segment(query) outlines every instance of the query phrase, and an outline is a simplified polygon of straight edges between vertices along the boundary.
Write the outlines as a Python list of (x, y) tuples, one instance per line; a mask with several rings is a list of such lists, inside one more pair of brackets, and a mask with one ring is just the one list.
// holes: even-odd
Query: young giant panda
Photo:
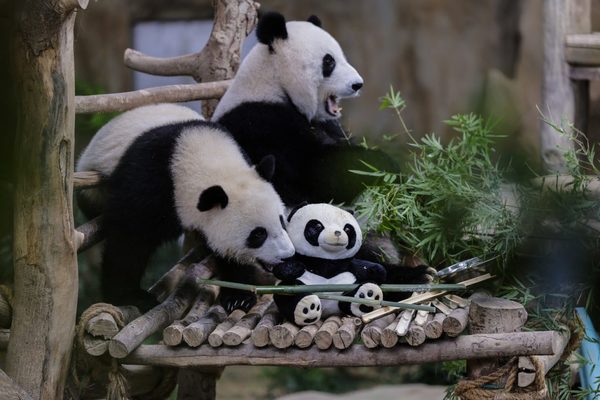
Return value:
[[(269, 182), (274, 166), (272, 157), (266, 157), (253, 168), (247, 161), (230, 135), (216, 124), (195, 119), (160, 126), (161, 117), (148, 114), (145, 122), (139, 119), (145, 111), (134, 110), (123, 114), (103, 128), (102, 134), (85, 149), (83, 160), (100, 160), (96, 163), (82, 161), (79, 165), (108, 172), (105, 196), (102, 212), (105, 237), (102, 272), (102, 283), (105, 300), (115, 304), (134, 304), (144, 309), (155, 303), (154, 299), (138, 286), (150, 256), (160, 245), (181, 235), (183, 228), (200, 232), (221, 262), (234, 268), (240, 266), (236, 274), (243, 274), (244, 266), (257, 264), (276, 264), (294, 254), (294, 248), (283, 226), (284, 205)], [(109, 143), (121, 154), (113, 168), (100, 158)], [(184, 110), (176, 110), (181, 120), (187, 117)], [(154, 111), (158, 113), (167, 109), (162, 106), (155, 106)], [(159, 126), (148, 130), (153, 120)]]
[(387, 170), (396, 168), (383, 152), (368, 150), (350, 143), (339, 123), (341, 112), (339, 101), (344, 98), (356, 96), (363, 85), (363, 79), (347, 61), (338, 42), (322, 28), (319, 19), (313, 16), (307, 22), (299, 21), (286, 22), (283, 16), (277, 13), (267, 13), (259, 19), (256, 32), (259, 41), (243, 61), (231, 85), (219, 103), (212, 118), (227, 128), (242, 148), (254, 162), (269, 154), (275, 155), (277, 167), (272, 183), (287, 206), (294, 206), (304, 201), (314, 203), (334, 201), (338, 203), (352, 201), (364, 188), (365, 177), (349, 173), (348, 169), (365, 169), (360, 160)]

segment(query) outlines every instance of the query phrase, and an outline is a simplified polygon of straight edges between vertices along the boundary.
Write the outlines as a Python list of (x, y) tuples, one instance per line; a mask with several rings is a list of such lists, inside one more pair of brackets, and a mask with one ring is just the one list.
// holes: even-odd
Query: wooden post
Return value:
[(18, 94), (16, 98), (17, 126), (15, 145), (15, 157), (14, 224), (14, 311), (7, 357), (6, 373), (34, 399), (61, 399), (68, 370), (74, 333), (78, 287), (78, 277), (72, 201), (72, 180), (74, 165), (74, 75), (73, 30), (76, 7), (85, 8), (88, 0), (68, 0), (46, 1), (22, 0), (15, 3), (12, 68)]
[(201, 369), (187, 368), (185, 369), (180, 369), (178, 376), (178, 387), (177, 400), (214, 400), (216, 397), (216, 383), (224, 368), (203, 368)]
[[(578, 129), (586, 129), (585, 123), (588, 103), (588, 81), (571, 81), (569, 74), (569, 66), (565, 57), (565, 39), (567, 34), (580, 33), (589, 33), (591, 29), (591, 0), (545, 0), (543, 4), (544, 10), (544, 33), (543, 37), (544, 57), (541, 111), (555, 122), (573, 122)], [(563, 153), (574, 146), (569, 139), (562, 136), (546, 123), (541, 122), (540, 132), (541, 138), (541, 155), (544, 166), (548, 173), (564, 172), (566, 168)]]

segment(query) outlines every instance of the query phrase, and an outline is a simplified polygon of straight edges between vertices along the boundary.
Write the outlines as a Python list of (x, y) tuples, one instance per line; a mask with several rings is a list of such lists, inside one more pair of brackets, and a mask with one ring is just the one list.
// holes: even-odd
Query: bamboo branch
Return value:
[(198, 100), (218, 99), (223, 96), (230, 84), (230, 80), (203, 83), (171, 85), (164, 86), (127, 92), (106, 94), (102, 95), (78, 96), (75, 97), (76, 113), (81, 114), (99, 112), (120, 112), (129, 110), (140, 106), (161, 103), (174, 103)]
[(156, 365), (178, 367), (244, 365), (271, 365), (305, 367), (370, 366), (388, 366), (480, 358), (494, 358), (521, 355), (549, 355), (555, 352), (554, 343), (556, 332), (552, 331), (511, 333), (464, 335), (454, 339), (445, 339), (429, 342), (417, 348), (403, 346), (384, 351), (373, 351), (363, 346), (353, 346), (342, 352), (336, 352), (334, 357), (330, 352), (321, 352), (317, 348), (303, 349), (288, 348), (285, 352), (270, 348), (257, 348), (251, 344), (243, 344), (237, 347), (213, 348), (209, 346), (202, 346), (195, 349), (185, 348), (174, 349), (164, 345), (142, 345), (127, 357), (123, 362), (131, 364)]
[(337, 295), (325, 294), (319, 294), (318, 297), (322, 299), (329, 300), (333, 300), (343, 302), (348, 302), (367, 305), (374, 306), (383, 306), (402, 309), (416, 310), (420, 310), (430, 312), (434, 312), (436, 308), (426, 305), (422, 305), (410, 304), (402, 302), (396, 302), (381, 300), (372, 300), (357, 298), (350, 296)]

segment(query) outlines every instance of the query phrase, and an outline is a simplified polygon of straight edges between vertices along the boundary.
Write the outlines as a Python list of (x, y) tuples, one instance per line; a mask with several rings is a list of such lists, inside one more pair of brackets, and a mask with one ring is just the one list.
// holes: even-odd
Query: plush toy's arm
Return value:
[(301, 276), (306, 270), (305, 265), (301, 262), (293, 258), (277, 265), (273, 269), (273, 274), (279, 279), (283, 281), (295, 280)]
[(355, 275), (358, 282), (372, 282), (377, 284), (381, 284), (385, 282), (387, 274), (386, 269), (382, 265), (368, 261), (359, 259), (352, 259), (350, 271)]

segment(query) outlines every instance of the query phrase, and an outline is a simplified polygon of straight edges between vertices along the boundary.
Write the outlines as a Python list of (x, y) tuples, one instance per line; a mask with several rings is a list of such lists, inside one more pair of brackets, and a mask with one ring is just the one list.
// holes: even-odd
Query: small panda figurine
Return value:
[[(302, 205), (292, 211), (288, 217), (286, 228), (297, 253), (293, 257), (274, 267), (273, 274), (285, 285), (320, 284), (361, 284), (357, 289), (343, 294), (360, 298), (380, 300), (384, 297), (378, 285), (386, 281), (386, 270), (382, 265), (354, 258), (362, 245), (362, 233), (358, 223), (351, 213), (328, 203)], [(328, 316), (341, 313), (349, 315), (360, 316), (373, 310), (372, 306), (328, 300), (321, 300), (315, 295), (275, 295), (274, 300), (283, 316), (299, 325), (308, 325)]]
[[(274, 171), (273, 157), (266, 157), (254, 166), (250, 165), (229, 133), (216, 124), (203, 121), (199, 115), (181, 106), (167, 105), (155, 105), (129, 111), (112, 120), (98, 132), (81, 157), (77, 170), (99, 170), (106, 176), (106, 184), (102, 193), (94, 189), (80, 194), (84, 211), (89, 219), (101, 213), (105, 238), (102, 261), (102, 286), (105, 300), (117, 305), (133, 304), (145, 310), (156, 302), (151, 295), (140, 289), (140, 281), (150, 257), (159, 246), (180, 236), (183, 229), (194, 230), (202, 234), (208, 246), (238, 280), (243, 281), (249, 265), (261, 264), (275, 265), (294, 254), (294, 248), (284, 228), (284, 205), (269, 181)], [(245, 297), (225, 296), (229, 305), (244, 303), (246, 309), (253, 304)]]
[(363, 79), (346, 58), (338, 42), (323, 28), (319, 19), (313, 15), (306, 21), (287, 21), (280, 13), (268, 12), (259, 19), (256, 30), (258, 42), (243, 61), (230, 86), (220, 101), (211, 119), (226, 127), (254, 163), (271, 153), (276, 159), (277, 168), (273, 180), (273, 185), (287, 206), (292, 207), (305, 201), (310, 203), (329, 202), (351, 202), (364, 188), (364, 184), (372, 178), (351, 173), (347, 170), (364, 168), (361, 160), (386, 171), (397, 171), (396, 163), (383, 152), (352, 144), (339, 123), (342, 99), (357, 96), (364, 83)]

